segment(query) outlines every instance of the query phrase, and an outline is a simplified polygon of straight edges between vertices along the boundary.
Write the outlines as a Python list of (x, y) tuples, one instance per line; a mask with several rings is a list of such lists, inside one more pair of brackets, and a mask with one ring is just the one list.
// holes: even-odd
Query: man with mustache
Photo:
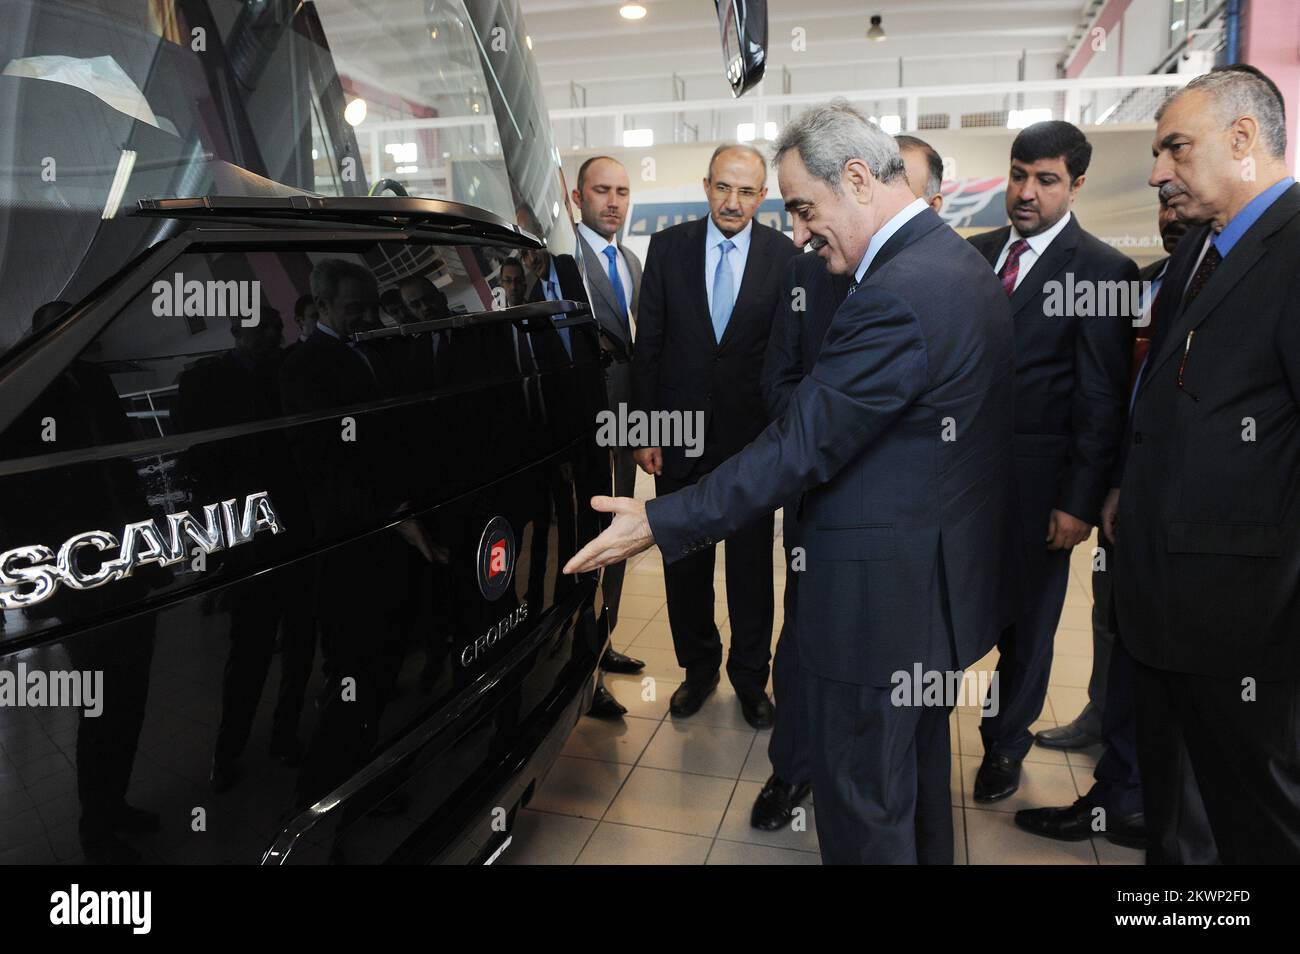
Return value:
[(795, 498), (807, 560), (798, 588), (799, 663), (820, 849), (826, 863), (952, 863), (949, 713), (953, 700), (895, 699), (899, 677), (920, 669), (942, 675), (970, 665), (990, 650), (1011, 608), (1002, 591), (1012, 500), (1013, 339), (1007, 299), (979, 255), (911, 192), (895, 141), (842, 100), (811, 109), (786, 126), (775, 146), (775, 165), (797, 245), (813, 244), (831, 273), (853, 279), (847, 299), (836, 310), (814, 365), (790, 396), (785, 412), (742, 450), (691, 486), (651, 501), (594, 497), (593, 508), (616, 514), (610, 526), (566, 565), (566, 572), (584, 572), (658, 544), (669, 566)]
[[(1131, 359), (1132, 324), (1137, 315), (1111, 314), (1139, 281), (1135, 263), (1082, 229), (1070, 209), (1084, 183), (1092, 148), (1079, 129), (1064, 121), (1046, 121), (1022, 129), (1013, 142), (1005, 205), (1012, 225), (971, 237), (971, 242), (993, 268), (1011, 304), (1016, 334), (1016, 488), (1019, 499), (1018, 527), (1022, 543), (1022, 601), (1019, 613), (998, 641), (1000, 656), (995, 676), (998, 710), (980, 721), (985, 754), (972, 788), (975, 802), (988, 803), (1007, 798), (1019, 788), (1022, 761), (1034, 742), (1030, 729), (1045, 704), (1055, 634), (1068, 586), (1071, 548), (1087, 540), (1098, 521), (1110, 481), (1122, 431)], [(1091, 299), (1063, 299), (1062, 288), (1091, 291)], [(1107, 293), (1119, 282), (1120, 294)]]
[[(1021, 829), (1056, 840), (1079, 841), (1101, 834), (1114, 843), (1137, 849), (1146, 849), (1146, 829), (1137, 753), (1136, 718), (1133, 696), (1133, 662), (1114, 626), (1114, 599), (1113, 527), (1119, 492), (1112, 488), (1102, 508), (1102, 532), (1097, 540), (1105, 555), (1105, 562), (1093, 571), (1093, 668), (1088, 688), (1089, 703), (1073, 722), (1036, 733), (1035, 743), (1051, 748), (1079, 749), (1103, 740), (1105, 748), (1095, 767), (1091, 789), (1069, 806), (1017, 810), (1014, 821)], [(1166, 846), (1164, 855), (1190, 863), (1213, 863), (1216, 857), (1213, 842), (1194, 780), (1187, 778), (1177, 845)], [(1142, 281), (1151, 283), (1141, 318), (1136, 324), (1132, 366), (1133, 384), (1147, 355), (1154, 326), (1153, 316), (1170, 260), (1168, 256), (1141, 269)], [(1158, 224), (1165, 250), (1172, 255), (1189, 224), (1179, 220), (1165, 195), (1161, 194)]]
[[(648, 414), (662, 409), (704, 421), (703, 448), (649, 447), (635, 451), (637, 463), (656, 478), (656, 494), (664, 495), (690, 485), (752, 440), (767, 424), (760, 384), (763, 358), (773, 321), (781, 306), (780, 279), (796, 249), (782, 233), (753, 220), (766, 195), (766, 158), (750, 145), (723, 145), (714, 151), (703, 184), (710, 211), (708, 218), (676, 225), (653, 235), (647, 254), (633, 372), (634, 405)], [(727, 601), (731, 634), (726, 668), (746, 722), (759, 729), (772, 726), (775, 711), (767, 693), (774, 612), (772, 553), (774, 518), (770, 511), (728, 537), (725, 552)], [(714, 549), (711, 545), (663, 569), (673, 647), (686, 678), (672, 696), (669, 712), (680, 719), (694, 715), (719, 683), (723, 643), (715, 620)]]
[[(1069, 722), (1035, 733), (1035, 742), (1044, 747), (1070, 750), (1085, 748), (1100, 741), (1107, 688), (1107, 678), (1115, 636), (1111, 624), (1111, 553), (1104, 533), (1099, 535), (1098, 543), (1106, 552), (1105, 571), (1093, 572), (1092, 579), (1094, 606), (1092, 616), (1093, 640), (1093, 664), (1088, 689), (1089, 700), (1079, 715)], [(1153, 327), (1152, 314), (1155, 298), (1159, 293), (1170, 258), (1181, 238), (1188, 231), (1188, 224), (1180, 220), (1165, 196), (1159, 195), (1158, 228), (1166, 256), (1142, 268), (1139, 275), (1144, 287), (1144, 313), (1135, 325), (1132, 374), (1135, 379), (1149, 348)], [(1113, 497), (1107, 497), (1107, 506)]]
[(1150, 184), (1160, 189), (1181, 220), (1209, 223), (1189, 231), (1171, 259), (1156, 309), (1154, 337), (1137, 383), (1126, 435), (1116, 515), (1108, 530), (1116, 541), (1115, 599), (1119, 632), (1133, 659), (1137, 741), (1151, 864), (1183, 860), (1172, 853), (1186, 814), (1188, 782), (1195, 781), (1222, 863), (1297, 864), (1300, 859), (1300, 499), (1300, 188), (1288, 173), (1284, 103), (1275, 84), (1253, 67), (1237, 65), (1214, 70), (1192, 81), (1157, 111)]

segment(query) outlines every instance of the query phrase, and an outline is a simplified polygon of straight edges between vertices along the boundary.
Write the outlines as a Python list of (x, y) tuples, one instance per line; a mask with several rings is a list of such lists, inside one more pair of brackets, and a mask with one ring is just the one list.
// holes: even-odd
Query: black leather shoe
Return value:
[(715, 672), (709, 681), (695, 684), (688, 681), (683, 683), (673, 694), (670, 701), (670, 712), (673, 716), (682, 718), (689, 717), (697, 713), (708, 697), (715, 690), (719, 683), (719, 675)]
[(141, 852), (111, 833), (101, 832), (92, 834), (82, 830), (80, 834), (80, 841), (87, 864), (116, 866), (140, 864), (142, 857)]
[(245, 770), (239, 762), (222, 762), (214, 759), (212, 765), (209, 779), (212, 792), (218, 795), (223, 794), (233, 788), (244, 778)]
[(1145, 851), (1147, 847), (1147, 833), (1145, 825), (1145, 817), (1143, 811), (1128, 815), (1107, 819), (1107, 828), (1105, 835), (1108, 841), (1121, 846), (1133, 849)]
[(749, 725), (757, 729), (771, 728), (774, 721), (774, 705), (765, 692), (746, 692), (738, 694), (743, 716)]
[(986, 803), (998, 801), (1007, 798), (1018, 790), (1021, 771), (1021, 760), (999, 755), (985, 755), (975, 778), (973, 797), (976, 802)]
[(1067, 807), (1052, 807), (1020, 810), (1015, 813), (1015, 824), (1022, 829), (1041, 836), (1058, 840), (1074, 842), (1087, 839), (1097, 832), (1092, 828), (1095, 818), (1092, 807), (1081, 799)]
[(639, 660), (618, 652), (610, 645), (606, 650), (600, 661), (600, 668), (604, 671), (619, 674), (636, 674), (641, 672), (645, 665), (644, 661)]
[(114, 817), (114, 830), (131, 834), (150, 834), (158, 831), (160, 827), (160, 817), (157, 813), (144, 809), (134, 807), (124, 803)]
[(594, 694), (592, 702), (587, 714), (593, 717), (612, 720), (621, 719), (627, 711), (603, 685), (598, 685)]
[(1102, 833), (1112, 842), (1129, 848), (1146, 849), (1146, 837), (1144, 816), (1141, 812), (1120, 816), (1095, 813), (1095, 807), (1080, 799), (1070, 806), (1061, 808), (1024, 809), (1015, 813), (1015, 822), (1018, 827), (1041, 836), (1064, 841), (1081, 841)]
[(751, 814), (751, 826), (758, 830), (773, 831), (788, 825), (792, 818), (794, 809), (806, 798), (811, 789), (811, 784), (806, 782), (800, 785), (792, 785), (773, 773), (756, 799)]

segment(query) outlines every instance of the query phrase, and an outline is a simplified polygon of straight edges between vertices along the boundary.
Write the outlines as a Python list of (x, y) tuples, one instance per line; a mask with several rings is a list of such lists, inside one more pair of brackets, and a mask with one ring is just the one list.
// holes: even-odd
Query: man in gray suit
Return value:
[[(607, 368), (606, 381), (610, 409), (617, 415), (620, 404), (628, 406), (631, 400), (631, 359), (642, 269), (639, 258), (616, 243), (630, 204), (629, 178), (625, 167), (613, 157), (598, 156), (587, 159), (579, 169), (572, 200), (582, 215), (578, 225), (579, 245), (596, 319), (621, 352)], [(613, 494), (628, 497), (634, 496), (635, 464), (630, 447), (615, 447), (613, 451)], [(605, 569), (603, 588), (611, 634), (617, 624), (625, 564), (620, 562)], [(611, 644), (600, 662), (603, 671), (631, 674), (639, 673), (645, 664), (614, 650)], [(593, 705), (591, 714), (608, 717), (621, 715), (626, 710), (601, 688)]]

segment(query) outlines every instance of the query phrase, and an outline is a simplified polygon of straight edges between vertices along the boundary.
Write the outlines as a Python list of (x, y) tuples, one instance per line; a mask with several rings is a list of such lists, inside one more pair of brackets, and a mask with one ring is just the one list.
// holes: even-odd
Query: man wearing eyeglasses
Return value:
[[(651, 238), (641, 289), (636, 350), (633, 362), (633, 404), (642, 412), (669, 411), (703, 423), (703, 445), (648, 447), (635, 451), (637, 463), (656, 478), (656, 494), (663, 495), (691, 485), (755, 438), (767, 424), (760, 382), (764, 354), (774, 316), (781, 305), (780, 279), (796, 247), (780, 232), (752, 220), (766, 196), (766, 162), (761, 152), (748, 145), (723, 145), (714, 152), (703, 184), (710, 211), (708, 218), (670, 227)], [(727, 600), (731, 633), (727, 672), (748, 723), (758, 728), (771, 727), (775, 711), (767, 693), (773, 618), (773, 514), (768, 513), (726, 540), (725, 555)], [(723, 647), (714, 609), (715, 547), (709, 546), (665, 568), (665, 589), (673, 645), (686, 678), (671, 699), (670, 712), (681, 719), (696, 713), (718, 684)]]

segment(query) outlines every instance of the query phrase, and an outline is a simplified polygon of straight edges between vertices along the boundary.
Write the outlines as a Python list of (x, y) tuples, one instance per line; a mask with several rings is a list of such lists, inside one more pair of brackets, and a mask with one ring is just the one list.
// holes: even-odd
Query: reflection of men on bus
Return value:
[[(406, 469), (393, 459), (394, 442), (381, 415), (356, 410), (392, 393), (393, 375), (380, 352), (348, 340), (351, 333), (376, 321), (379, 308), (378, 284), (368, 270), (350, 261), (331, 259), (318, 262), (311, 273), (312, 294), (320, 310), (319, 327), (285, 360), (279, 381), (284, 411), (290, 414), (338, 409), (352, 420), (345, 440), (340, 420), (329, 418), (292, 429), (290, 441), (314, 519), (318, 543), (329, 544), (370, 528), (377, 516), (393, 513), (405, 498), (403, 479)], [(315, 559), (314, 601), (321, 634), (321, 647), (326, 686), (319, 698), (323, 711), (307, 749), (295, 802), (308, 805), (363, 762), (378, 737), (378, 720), (389, 697), (406, 638), (413, 553), (418, 529), (409, 520), (394, 530), (365, 534), (343, 545), (323, 550)], [(357, 572), (365, 572), (364, 598), (357, 596)], [(373, 567), (387, 567), (386, 573), (366, 572)]]
[[(142, 612), (64, 643), (73, 670), (102, 673), (104, 702), (100, 715), (89, 718), (79, 709), (75, 763), (81, 812), (78, 835), (87, 862), (126, 865), (140, 861), (141, 853), (120, 836), (157, 832), (160, 816), (125, 802), (147, 703), (155, 630), (154, 615)], [(73, 448), (104, 447), (135, 438), (112, 380), (100, 365), (85, 359), (85, 351), (66, 368), (4, 434), (5, 457), (14, 459), (48, 453), (51, 447), (41, 439), (45, 421), (54, 421), (60, 445)], [(82, 516), (150, 512), (136, 468), (126, 458), (114, 457), (95, 467), (94, 477), (63, 488), (43, 488), (49, 498), (69, 501), (63, 517), (76, 524)], [(106, 612), (139, 599), (151, 588), (150, 573), (142, 571), (106, 589), (76, 593), (86, 612)], [(39, 539), (47, 530), (45, 513), (11, 508), (5, 531), (18, 539)], [(31, 325), (34, 333), (54, 323), (71, 307), (65, 302), (49, 302), (36, 311)], [(24, 611), (30, 621), (60, 615), (65, 592)], [(89, 566), (83, 550), (82, 570), (90, 572), (97, 568)], [(39, 479), (48, 482), (56, 471), (41, 472)], [(36, 649), (37, 661), (48, 650)]]
[(506, 260), (501, 264), (498, 276), (498, 285), (503, 293), (502, 303), (504, 307), (513, 307), (524, 304), (527, 285), (526, 271), (523, 263), (518, 259), (511, 258)]
[[(220, 794), (236, 784), (243, 774), (239, 759), (248, 740), (274, 652), (278, 628), (282, 641), (279, 689), (271, 726), (271, 754), (292, 765), (300, 760), (302, 747), (297, 730), (315, 651), (316, 623), (309, 604), (297, 596), (311, 585), (308, 567), (291, 563), (276, 573), (256, 576), (244, 583), (228, 606), (230, 649), (223, 673), (221, 714), (210, 777), (213, 790)], [(180, 375), (174, 422), (184, 432), (271, 420), (281, 415), (279, 376), (284, 354), (280, 348), (283, 325), (278, 311), (263, 301), (259, 324), (247, 328), (238, 317), (229, 323), (235, 346), (220, 355), (204, 359)], [(193, 500), (216, 500), (261, 491), (269, 492), (287, 526), (309, 534), (309, 514), (302, 502), (302, 486), (280, 431), (272, 430), (231, 440), (200, 443), (187, 453), (187, 464), (194, 477)]]

